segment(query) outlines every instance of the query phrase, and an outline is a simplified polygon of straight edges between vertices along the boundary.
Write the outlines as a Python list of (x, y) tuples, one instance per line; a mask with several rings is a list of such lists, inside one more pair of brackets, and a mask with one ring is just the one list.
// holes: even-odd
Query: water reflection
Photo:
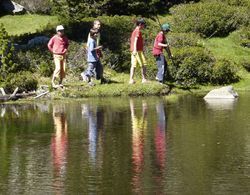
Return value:
[(135, 107), (134, 100), (130, 98), (131, 123), (132, 121), (132, 148), (133, 152), (132, 156), (133, 164), (133, 169), (134, 175), (132, 180), (135, 192), (139, 192), (142, 185), (141, 182), (142, 175), (141, 175), (143, 171), (144, 157), (144, 145), (145, 139), (144, 134), (145, 136), (145, 131), (147, 131), (147, 104), (144, 100), (142, 103), (142, 113), (138, 116), (135, 111)]
[(14, 105), (8, 106), (8, 107), (4, 105), (0, 105), (1, 110), (0, 115), (2, 118), (5, 117), (6, 111), (9, 112), (10, 112), (14, 113), (16, 117), (19, 117), (20, 115), (18, 110), (16, 106)]
[[(67, 158), (68, 142), (68, 128), (65, 111), (65, 107), (62, 105), (53, 105), (53, 118), (55, 130), (55, 132), (52, 137), (51, 142), (51, 150), (53, 159), (54, 175), (54, 181), (53, 185), (55, 189), (59, 190), (60, 188), (61, 190), (63, 186), (63, 182), (66, 171)], [(60, 195), (60, 191), (58, 192)]]
[(157, 118), (158, 116), (157, 124), (155, 130), (155, 134), (154, 138), (156, 154), (157, 164), (160, 171), (160, 173), (162, 173), (165, 167), (165, 163), (166, 147), (166, 117), (164, 107), (164, 105), (162, 101), (159, 101), (157, 105), (156, 104)]
[(205, 99), (206, 104), (208, 108), (215, 110), (232, 110), (235, 106), (238, 100), (239, 99)]
[[(96, 165), (97, 161), (98, 143), (98, 139), (101, 143), (101, 140), (99, 140), (99, 136), (100, 132), (103, 132), (104, 124), (104, 111), (102, 108), (90, 105), (91, 104), (82, 104), (81, 106), (82, 112), (82, 116), (88, 120), (88, 144), (89, 162), (94, 166)], [(98, 148), (101, 150), (101, 147)]]
[[(165, 133), (166, 129), (166, 117), (164, 108), (164, 104), (160, 99), (155, 106), (156, 110), (156, 115), (157, 121), (155, 124), (153, 134), (153, 148), (152, 152), (148, 151), (148, 146), (151, 141), (149, 134), (151, 134), (149, 125), (148, 109), (148, 103), (144, 100), (142, 100), (141, 107), (135, 107), (134, 99), (131, 99), (130, 102), (131, 119), (132, 125), (132, 151), (133, 173), (132, 183), (133, 185), (133, 189), (135, 193), (141, 193), (144, 186), (145, 172), (149, 170), (152, 174), (152, 178), (157, 186), (156, 192), (160, 194), (164, 192), (164, 176), (166, 160), (166, 137)], [(150, 117), (150, 120), (154, 120), (154, 115)], [(146, 164), (150, 163), (149, 168)], [(135, 111), (140, 110), (137, 112)]]

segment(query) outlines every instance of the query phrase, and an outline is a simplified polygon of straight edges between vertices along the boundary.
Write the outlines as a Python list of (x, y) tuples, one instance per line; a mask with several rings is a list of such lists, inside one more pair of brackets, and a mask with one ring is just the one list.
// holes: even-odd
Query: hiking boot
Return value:
[(135, 82), (132, 78), (129, 82), (129, 84), (135, 84)]
[(84, 74), (85, 73), (81, 73), (81, 76), (84, 82), (89, 82), (89, 77)]
[(147, 80), (146, 79), (142, 79), (142, 83), (147, 83)]
[(104, 78), (102, 78), (100, 84), (105, 84), (109, 82)]
[(88, 85), (90, 86), (94, 86), (96, 85), (92, 82), (88, 82)]

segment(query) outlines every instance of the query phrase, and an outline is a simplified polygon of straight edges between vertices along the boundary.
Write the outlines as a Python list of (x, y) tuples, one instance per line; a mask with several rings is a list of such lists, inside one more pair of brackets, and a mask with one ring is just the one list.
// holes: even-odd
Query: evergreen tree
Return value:
[(0, 24), (0, 81), (6, 79), (8, 74), (17, 72), (18, 70), (17, 64), (13, 62), (14, 54), (13, 56), (14, 51), (14, 48), (10, 40), (10, 38), (3, 25), (4, 24)]

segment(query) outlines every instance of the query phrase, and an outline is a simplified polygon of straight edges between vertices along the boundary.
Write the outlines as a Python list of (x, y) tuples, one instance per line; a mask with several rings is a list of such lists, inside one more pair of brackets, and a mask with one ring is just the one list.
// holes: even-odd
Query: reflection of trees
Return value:
[(55, 129), (55, 132), (51, 140), (51, 148), (53, 160), (54, 172), (54, 181), (53, 186), (57, 189), (61, 189), (59, 188), (63, 186), (62, 178), (63, 180), (66, 170), (67, 157), (68, 141), (68, 133), (66, 116), (65, 111), (63, 106), (55, 105), (53, 105), (53, 117)]

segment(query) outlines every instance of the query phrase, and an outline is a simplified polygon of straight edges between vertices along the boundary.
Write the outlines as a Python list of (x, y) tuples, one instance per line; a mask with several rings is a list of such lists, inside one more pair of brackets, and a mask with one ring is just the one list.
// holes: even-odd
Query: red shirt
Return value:
[(54, 35), (50, 40), (48, 44), (48, 47), (50, 51), (54, 54), (58, 54), (61, 55), (65, 54), (67, 47), (68, 49), (69, 43), (67, 37), (63, 36), (64, 37), (59, 37), (58, 35)]
[(166, 43), (166, 39), (165, 35), (161, 32), (156, 36), (154, 43), (153, 51), (153, 55), (159, 55), (163, 53), (163, 47), (158, 45), (160, 43), (166, 44), (164, 43)]
[(132, 32), (130, 40), (131, 41), (130, 46), (130, 50), (131, 52), (134, 51), (134, 44), (136, 36), (138, 38), (136, 47), (136, 51), (143, 51), (143, 41), (142, 34), (139, 28), (137, 28)]

